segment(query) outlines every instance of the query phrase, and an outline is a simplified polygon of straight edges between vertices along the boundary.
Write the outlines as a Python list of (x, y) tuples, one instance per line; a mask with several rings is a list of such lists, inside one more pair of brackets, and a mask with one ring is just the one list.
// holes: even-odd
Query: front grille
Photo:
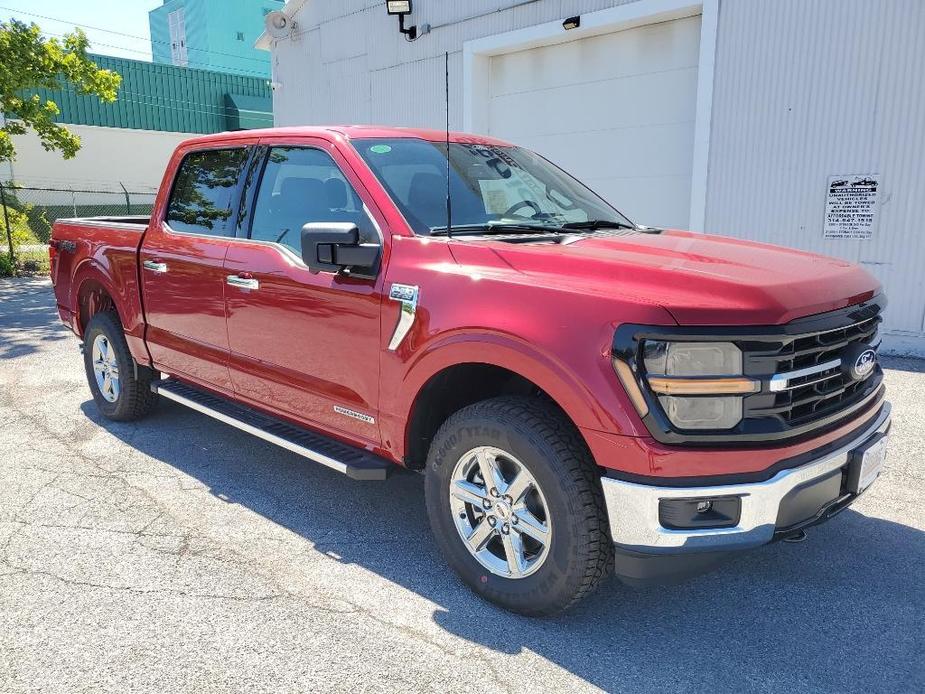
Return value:
[(877, 367), (866, 380), (854, 381), (844, 370), (840, 360), (846, 350), (854, 345), (867, 345), (876, 349), (878, 345), (878, 328), (882, 320), (879, 305), (877, 311), (870, 316), (840, 328), (824, 330), (796, 336), (771, 345), (751, 346), (744, 356), (747, 373), (763, 377), (769, 374), (779, 375), (794, 372), (810, 372), (788, 380), (786, 388), (774, 393), (763, 387), (762, 392), (745, 399), (745, 414), (747, 418), (778, 418), (786, 427), (801, 427), (820, 419), (826, 419), (867, 397), (883, 379)]
[[(664, 443), (709, 444), (722, 442), (761, 443), (813, 435), (828, 428), (833, 428), (873, 408), (883, 398), (882, 371), (877, 364), (866, 378), (855, 380), (847, 370), (868, 346), (875, 350), (879, 347), (878, 331), (886, 301), (881, 294), (864, 302), (842, 309), (766, 328), (736, 327), (663, 327), (632, 325), (621, 326), (614, 335), (613, 355), (636, 367), (640, 385), (649, 407), (649, 413), (642, 418), (653, 437)], [(667, 417), (654, 393), (647, 388), (642, 356), (643, 346), (647, 340), (672, 341), (725, 341), (735, 343), (743, 352), (743, 374), (761, 382), (760, 391), (743, 397), (743, 418), (735, 428), (720, 430), (684, 430), (676, 428)]]

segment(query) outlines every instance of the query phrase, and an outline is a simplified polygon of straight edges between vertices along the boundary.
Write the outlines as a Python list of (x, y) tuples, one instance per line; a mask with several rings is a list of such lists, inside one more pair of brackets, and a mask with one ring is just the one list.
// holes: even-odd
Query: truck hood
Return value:
[(622, 299), (660, 305), (682, 325), (777, 325), (805, 316), (842, 308), (870, 298), (881, 290), (878, 281), (865, 270), (852, 263), (815, 254), (750, 241), (673, 230), (659, 233), (599, 234), (564, 243), (507, 243), (485, 240), (507, 268), (535, 277), (536, 284), (571, 285), (586, 291), (603, 292)]

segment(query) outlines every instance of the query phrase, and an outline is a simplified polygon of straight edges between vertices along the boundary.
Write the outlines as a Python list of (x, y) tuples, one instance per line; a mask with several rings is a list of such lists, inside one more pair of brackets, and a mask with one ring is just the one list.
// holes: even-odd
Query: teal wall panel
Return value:
[(61, 112), (55, 120), (61, 123), (192, 133), (212, 133), (233, 129), (246, 122), (234, 108), (226, 104), (226, 94), (248, 97), (248, 104), (262, 104), (268, 119), (272, 123), (272, 92), (267, 79), (199, 69), (187, 68), (107, 56), (92, 55), (91, 59), (101, 67), (118, 72), (123, 78), (117, 101), (111, 104), (103, 104), (96, 97), (80, 95), (70, 86), (60, 90), (35, 90), (41, 97), (56, 102)]

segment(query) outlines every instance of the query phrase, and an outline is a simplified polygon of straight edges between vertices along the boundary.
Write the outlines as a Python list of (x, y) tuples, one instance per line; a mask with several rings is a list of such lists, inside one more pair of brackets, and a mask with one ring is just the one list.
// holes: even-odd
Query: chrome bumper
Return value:
[[(767, 543), (773, 539), (780, 505), (785, 496), (796, 488), (823, 476), (847, 464), (850, 451), (877, 433), (886, 431), (890, 423), (890, 404), (885, 402), (877, 416), (844, 446), (800, 467), (784, 470), (764, 482), (700, 487), (664, 487), (644, 485), (607, 478), (601, 478), (613, 540), (618, 546), (647, 554), (674, 554), (690, 552), (744, 549)], [(663, 527), (659, 521), (659, 500), (683, 498), (741, 496), (741, 516), (735, 527), (675, 530)]]

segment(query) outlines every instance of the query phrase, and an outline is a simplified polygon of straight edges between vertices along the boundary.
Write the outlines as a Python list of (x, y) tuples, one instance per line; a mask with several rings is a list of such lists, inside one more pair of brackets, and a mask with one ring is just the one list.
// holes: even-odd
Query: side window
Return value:
[(178, 170), (168, 206), (167, 221), (173, 231), (221, 236), (232, 234), (233, 222), (231, 218), (236, 202), (236, 192), (247, 157), (247, 150), (242, 148), (223, 150), (210, 150), (188, 154), (183, 160)]
[(301, 229), (308, 222), (352, 222), (359, 228), (362, 241), (373, 242), (378, 240), (378, 235), (372, 222), (366, 213), (361, 199), (332, 158), (325, 152), (314, 148), (281, 147), (271, 148), (255, 200), (249, 238), (283, 244), (301, 257)]

